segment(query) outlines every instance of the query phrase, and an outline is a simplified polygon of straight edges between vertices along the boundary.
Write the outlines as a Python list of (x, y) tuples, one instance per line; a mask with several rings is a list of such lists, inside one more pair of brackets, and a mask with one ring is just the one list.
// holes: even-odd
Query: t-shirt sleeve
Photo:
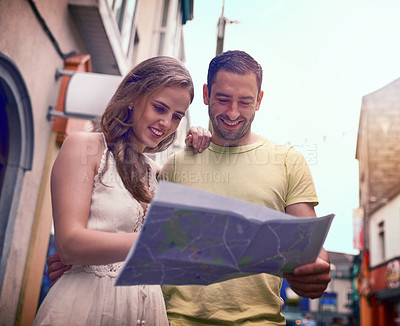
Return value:
[(285, 160), (285, 164), (287, 177), (287, 185), (288, 189), (286, 201), (286, 207), (292, 204), (304, 202), (311, 203), (315, 206), (318, 205), (318, 199), (314, 183), (310, 169), (303, 155), (299, 152), (292, 148), (289, 148), (286, 154)]
[(158, 181), (164, 181), (175, 182), (175, 153), (171, 154), (161, 169), (160, 173), (158, 175)]

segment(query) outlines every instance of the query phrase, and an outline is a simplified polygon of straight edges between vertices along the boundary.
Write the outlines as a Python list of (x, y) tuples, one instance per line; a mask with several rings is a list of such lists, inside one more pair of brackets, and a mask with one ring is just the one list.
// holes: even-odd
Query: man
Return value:
[[(203, 99), (208, 108), (213, 131), (210, 146), (200, 154), (195, 154), (190, 150), (185, 150), (172, 155), (161, 171), (160, 178), (262, 205), (296, 216), (315, 217), (314, 207), (318, 201), (310, 171), (302, 155), (291, 148), (279, 145), (255, 134), (250, 129), (263, 97), (262, 84), (262, 68), (250, 55), (241, 51), (228, 51), (216, 57), (210, 62), (207, 80), (207, 85), (203, 85)], [(281, 278), (265, 273), (230, 280), (205, 286), (163, 286), (163, 292), (168, 298), (167, 309), (170, 326), (189, 325), (286, 325), (281, 310), (284, 301), (280, 298)], [(284, 275), (292, 288), (298, 295), (310, 298), (316, 298), (322, 295), (330, 280), (330, 266), (327, 252), (323, 249), (315, 263), (296, 268), (293, 273)]]

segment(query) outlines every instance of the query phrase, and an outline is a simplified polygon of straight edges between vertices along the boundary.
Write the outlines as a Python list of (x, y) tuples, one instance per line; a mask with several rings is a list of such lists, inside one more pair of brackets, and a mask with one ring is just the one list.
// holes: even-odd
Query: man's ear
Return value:
[(205, 105), (209, 105), (209, 97), (207, 84), (204, 84), (203, 87), (203, 101)]
[(257, 101), (257, 105), (256, 110), (257, 112), (260, 108), (261, 103), (264, 93), (265, 92), (261, 90), (258, 96)]

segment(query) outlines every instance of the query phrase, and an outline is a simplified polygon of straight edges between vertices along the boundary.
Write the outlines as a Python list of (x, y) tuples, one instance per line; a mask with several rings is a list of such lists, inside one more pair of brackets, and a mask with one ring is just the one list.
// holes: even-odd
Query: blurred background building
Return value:
[(314, 320), (318, 326), (329, 326), (334, 318), (341, 318), (345, 324), (350, 316), (355, 316), (358, 320), (358, 295), (356, 285), (356, 273), (353, 269), (358, 256), (350, 254), (328, 251), (331, 263), (331, 277), (332, 279), (322, 297), (318, 299), (310, 299), (301, 297), (295, 294), (290, 288), (289, 284), (284, 280), (281, 292), (281, 296), (285, 302), (283, 312), (287, 320), (287, 325), (306, 325), (303, 321), (305, 316), (311, 314)]
[(386, 325), (384, 326), (400, 325), (400, 190), (400, 78), (364, 97), (363, 96), (359, 125), (356, 157), (359, 162), (359, 173), (360, 205), (359, 210), (361, 250), (360, 271), (358, 277), (358, 285), (360, 296), (361, 325), (365, 326)]

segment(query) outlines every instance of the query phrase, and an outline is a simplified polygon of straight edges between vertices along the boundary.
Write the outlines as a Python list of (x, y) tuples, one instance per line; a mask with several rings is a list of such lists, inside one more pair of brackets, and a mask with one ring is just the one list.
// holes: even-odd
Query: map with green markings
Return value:
[(162, 284), (179, 285), (204, 285), (258, 273), (268, 273), (280, 276), (285, 272), (291, 272), (295, 267), (315, 261), (322, 247), (334, 216), (333, 214), (316, 218), (299, 218), (258, 205), (173, 183), (161, 182), (151, 205), (139, 238), (132, 248), (116, 281), (116, 285)]

